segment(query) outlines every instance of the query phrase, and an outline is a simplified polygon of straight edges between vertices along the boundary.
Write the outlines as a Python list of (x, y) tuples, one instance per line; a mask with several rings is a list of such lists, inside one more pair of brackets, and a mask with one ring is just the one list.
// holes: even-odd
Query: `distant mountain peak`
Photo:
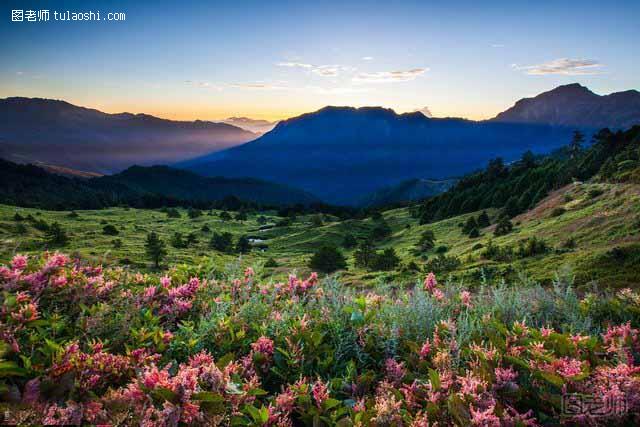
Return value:
[(636, 124), (640, 124), (640, 92), (632, 90), (605, 95), (598, 95), (579, 83), (573, 83), (560, 86), (531, 98), (523, 98), (516, 102), (514, 106), (497, 115), (492, 121), (526, 123), (534, 123), (551, 125), (590, 128), (594, 129), (606, 127), (617, 128), (628, 128)]

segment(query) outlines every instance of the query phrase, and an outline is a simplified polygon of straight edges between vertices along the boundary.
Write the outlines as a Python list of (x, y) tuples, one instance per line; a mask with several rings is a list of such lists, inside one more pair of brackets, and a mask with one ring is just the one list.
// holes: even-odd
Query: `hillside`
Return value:
[(163, 166), (147, 167), (136, 166), (116, 175), (88, 178), (62, 176), (57, 169), (55, 174), (34, 165), (20, 165), (0, 159), (0, 203), (4, 203), (27, 207), (38, 207), (48, 209), (98, 209), (111, 206), (125, 205), (140, 207), (154, 207), (181, 204), (200, 204), (207, 205), (233, 197), (247, 202), (271, 205), (310, 204), (318, 201), (315, 197), (297, 189), (254, 179), (205, 178), (192, 173)]
[(640, 124), (640, 92), (634, 90), (612, 93), (608, 95), (597, 95), (585, 87), (576, 83), (558, 87), (552, 90), (533, 97), (519, 100), (514, 106), (499, 114), (492, 120), (498, 122), (534, 123), (587, 128), (600, 128), (625, 129)]
[(253, 139), (258, 135), (228, 124), (200, 121), (191, 122), (167, 120), (144, 114), (109, 114), (93, 109), (76, 106), (63, 101), (35, 98), (15, 98), (0, 99), (0, 157), (20, 163), (42, 162), (54, 165), (91, 172), (110, 173), (122, 170), (134, 164), (149, 165), (175, 162), (237, 145)]
[(442, 180), (413, 179), (402, 182), (395, 186), (383, 188), (364, 197), (357, 203), (358, 206), (369, 207), (387, 206), (396, 204), (409, 203), (413, 201), (421, 200), (441, 193), (445, 191), (455, 184), (456, 179)]

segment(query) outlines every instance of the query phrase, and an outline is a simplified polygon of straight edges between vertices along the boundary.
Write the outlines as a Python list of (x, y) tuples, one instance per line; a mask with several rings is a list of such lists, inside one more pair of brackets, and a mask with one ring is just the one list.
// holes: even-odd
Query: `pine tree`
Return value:
[(314, 254), (310, 260), (309, 265), (311, 269), (327, 273), (330, 273), (341, 269), (345, 269), (347, 265), (344, 255), (336, 248), (332, 246), (323, 246)]
[(246, 236), (241, 236), (238, 240), (237, 244), (236, 245), (236, 250), (238, 253), (245, 254), (250, 252), (251, 250), (251, 245), (248, 237)]
[(45, 233), (45, 237), (48, 242), (53, 245), (64, 246), (68, 243), (69, 239), (65, 231), (58, 222), (54, 222), (48, 227)]
[(479, 228), (484, 228), (489, 226), (490, 224), (490, 219), (486, 211), (482, 211), (480, 215), (478, 216), (477, 221), (476, 221)]
[(154, 263), (155, 267), (158, 268), (161, 261), (167, 254), (164, 241), (160, 239), (158, 235), (154, 232), (152, 232), (147, 235), (145, 246), (146, 252), (151, 259)]

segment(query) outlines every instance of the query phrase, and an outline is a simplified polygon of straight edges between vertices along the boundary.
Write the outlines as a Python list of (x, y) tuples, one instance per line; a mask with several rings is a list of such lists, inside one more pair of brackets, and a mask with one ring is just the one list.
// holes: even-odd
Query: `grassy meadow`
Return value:
[[(313, 252), (326, 245), (338, 247), (347, 258), (347, 269), (339, 271), (343, 283), (360, 286), (368, 286), (383, 281), (401, 284), (413, 283), (416, 273), (434, 266), (426, 264), (440, 253), (460, 261), (458, 266), (437, 272), (470, 281), (516, 276), (521, 273), (541, 282), (550, 282), (559, 271), (572, 271), (579, 286), (595, 282), (607, 286), (622, 287), (632, 285), (640, 280), (640, 195), (640, 186), (631, 184), (574, 183), (551, 194), (533, 209), (512, 219), (513, 232), (497, 237), (493, 233), (494, 225), (481, 229), (479, 237), (471, 238), (463, 233), (462, 226), (470, 216), (477, 216), (479, 212), (463, 215), (424, 225), (411, 215), (410, 207), (383, 211), (381, 216), (391, 229), (391, 235), (376, 242), (377, 251), (393, 247), (401, 262), (393, 271), (371, 271), (355, 266), (353, 254), (356, 248), (341, 248), (345, 235), (351, 234), (359, 241), (364, 239), (381, 219), (370, 218), (341, 220), (324, 214), (320, 225), (315, 215), (300, 215), (284, 223), (275, 211), (247, 212), (247, 220), (220, 219), (221, 210), (203, 211), (200, 217), (190, 218), (186, 209), (177, 209), (181, 217), (173, 218), (161, 210), (122, 208), (70, 212), (20, 208), (0, 205), (0, 262), (7, 262), (17, 253), (38, 253), (47, 249), (56, 249), (107, 265), (121, 265), (149, 272), (152, 265), (145, 253), (145, 239), (149, 232), (156, 232), (166, 244), (168, 253), (161, 266), (187, 264), (219, 268), (239, 261), (242, 266), (261, 267), (272, 257), (277, 264), (259, 270), (263, 276), (281, 279), (294, 270), (301, 274), (309, 274), (308, 263)], [(499, 248), (515, 247), (533, 237), (545, 241), (546, 251), (532, 256), (488, 259), (483, 253), (490, 243)], [(223, 253), (209, 247), (213, 232), (232, 233), (234, 244), (242, 235), (252, 239), (252, 250), (247, 254)], [(44, 238), (44, 232), (34, 227), (34, 220), (49, 223), (58, 222), (69, 236), (69, 242), (63, 247), (50, 247)], [(435, 236), (435, 248), (426, 252), (415, 248), (424, 230), (432, 230)], [(181, 233), (184, 239), (192, 232), (196, 240), (184, 248), (172, 247), (171, 242), (174, 233)], [(115, 226), (118, 235), (105, 234), (104, 227)], [(497, 219), (498, 210), (487, 210), (492, 223)], [(26, 220), (15, 221), (16, 212)]]

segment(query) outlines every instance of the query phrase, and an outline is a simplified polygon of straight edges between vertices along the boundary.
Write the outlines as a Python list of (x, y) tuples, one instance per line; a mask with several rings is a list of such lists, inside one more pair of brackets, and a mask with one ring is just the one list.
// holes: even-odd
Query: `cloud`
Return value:
[(423, 114), (425, 116), (429, 118), (433, 117), (431, 110), (426, 106), (422, 108), (414, 111), (415, 112), (419, 112)]
[(314, 68), (314, 66), (310, 64), (295, 62), (282, 62), (275, 64), (278, 66), (283, 67), (296, 68), (300, 68), (307, 69)]
[(529, 75), (547, 75), (551, 74), (564, 75), (586, 75), (599, 74), (598, 68), (602, 67), (604, 65), (595, 60), (583, 59), (576, 59), (560, 58), (541, 64), (525, 66), (520, 66), (514, 63), (512, 67), (517, 70), (522, 71)]
[(184, 83), (189, 86), (197, 88), (206, 89), (219, 90), (223, 90), (223, 86), (215, 84), (205, 81), (199, 81), (185, 80)]
[(430, 69), (426, 68), (415, 68), (408, 70), (388, 71), (368, 73), (359, 73), (353, 78), (353, 82), (358, 83), (375, 83), (398, 82), (410, 81), (425, 73)]
[(355, 71), (355, 68), (347, 66), (341, 65), (314, 65), (305, 63), (293, 62), (281, 62), (275, 64), (281, 67), (298, 68), (309, 71), (316, 75), (323, 77), (333, 77), (338, 76), (342, 72), (351, 72)]
[(372, 56), (367, 56), (360, 58), (365, 61), (370, 61), (374, 59)]
[(317, 94), (322, 95), (338, 95), (358, 93), (368, 92), (370, 90), (367, 88), (345, 87), (333, 87), (329, 88), (314, 86), (307, 86), (302, 89), (312, 91)]
[(272, 83), (258, 82), (252, 82), (250, 83), (236, 83), (229, 85), (234, 88), (256, 90), (284, 90), (289, 88)]

